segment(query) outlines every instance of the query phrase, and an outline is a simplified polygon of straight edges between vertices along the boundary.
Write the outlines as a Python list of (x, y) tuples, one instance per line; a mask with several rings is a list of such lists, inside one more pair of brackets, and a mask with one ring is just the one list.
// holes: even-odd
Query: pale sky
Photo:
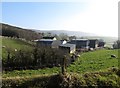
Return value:
[[(22, 27), (31, 29), (48, 30), (63, 30), (78, 31), (94, 33), (99, 35), (108, 36), (112, 36), (117, 37), (118, 35), (118, 1), (120, 0), (77, 0), (77, 4), (75, 1), (76, 0), (71, 0), (72, 2), (73, 3), (68, 3), (71, 1), (67, 0), (66, 1), (66, 2), (58, 0), (56, 1), (61, 1), (59, 2), (54, 2), (55, 0), (52, 0), (53, 2), (47, 2), (50, 0), (45, 0), (46, 2), (39, 2), (42, 0), (34, 0), (28, 0), (30, 1), (32, 2), (30, 3), (24, 2), (17, 0), (18, 1), (17, 3), (7, 2), (2, 3), (2, 22)], [(14, 0), (1, 0), (4, 1), (16, 1)], [(23, 1), (29, 1), (27, 0), (25, 0)], [(37, 3), (34, 2), (36, 1)]]

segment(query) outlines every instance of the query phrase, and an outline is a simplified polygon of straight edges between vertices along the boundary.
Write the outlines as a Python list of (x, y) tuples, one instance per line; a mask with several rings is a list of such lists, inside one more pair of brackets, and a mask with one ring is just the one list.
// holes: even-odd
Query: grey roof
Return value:
[(88, 39), (91, 40), (97, 41), (99, 39)]
[(88, 41), (88, 39), (74, 39), (72, 40), (81, 41)]
[(67, 43), (66, 44), (62, 44), (59, 46), (67, 47), (71, 47), (75, 46), (75, 44), (71, 44)]
[(40, 41), (55, 41), (51, 39), (39, 39), (41, 40), (37, 40)]
[(53, 39), (55, 37), (53, 36), (44, 36), (43, 39)]
[(53, 41), (52, 45), (57, 46), (61, 45), (61, 41), (57, 40), (56, 40), (54, 41)]

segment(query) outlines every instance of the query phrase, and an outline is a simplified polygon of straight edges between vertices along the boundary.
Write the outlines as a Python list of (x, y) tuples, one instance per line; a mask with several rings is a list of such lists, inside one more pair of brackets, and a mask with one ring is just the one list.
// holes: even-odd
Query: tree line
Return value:
[(12, 37), (23, 38), (27, 40), (33, 40), (38, 39), (42, 37), (42, 34), (40, 33), (38, 33), (34, 31), (30, 30), (17, 27), (8, 25), (9, 24), (2, 24), (4, 23), (0, 24), (1, 25), (2, 25), (1, 31), (2, 29), (2, 34), (0, 34), (0, 35), (5, 36)]

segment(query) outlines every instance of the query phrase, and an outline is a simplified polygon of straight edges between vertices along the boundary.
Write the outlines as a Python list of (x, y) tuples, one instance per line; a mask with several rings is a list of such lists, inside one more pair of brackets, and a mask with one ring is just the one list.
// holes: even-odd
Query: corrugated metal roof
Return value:
[(66, 44), (62, 44), (59, 46), (67, 47), (71, 47), (75, 46), (75, 44), (71, 44), (67, 43)]
[(75, 41), (88, 41), (88, 39), (72, 39)]
[(44, 36), (43, 39), (52, 39), (56, 37), (48, 36)]
[(88, 39), (91, 41), (98, 41), (98, 39)]
[(55, 41), (51, 39), (41, 39), (37, 41), (47, 41), (45, 42), (50, 41)]

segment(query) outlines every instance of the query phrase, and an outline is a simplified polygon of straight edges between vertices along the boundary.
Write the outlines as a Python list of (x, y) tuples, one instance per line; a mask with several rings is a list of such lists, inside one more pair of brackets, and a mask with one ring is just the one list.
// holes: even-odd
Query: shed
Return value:
[(61, 46), (61, 41), (57, 40), (47, 39), (41, 39), (36, 42), (37, 46), (41, 46), (54, 48), (58, 48), (59, 46), (60, 44)]
[(89, 47), (92, 48), (97, 48), (98, 46), (98, 40), (96, 39), (89, 39)]
[(104, 47), (105, 43), (103, 40), (98, 40), (98, 47)]
[(76, 44), (76, 48), (79, 49), (88, 49), (89, 48), (88, 44), (89, 46), (89, 40), (87, 39), (74, 39), (69, 42), (71, 44)]
[(66, 54), (67, 53), (74, 53), (76, 49), (76, 45), (75, 44), (71, 44), (67, 43), (66, 44), (62, 44), (58, 47), (62, 50), (64, 50), (62, 51)]

